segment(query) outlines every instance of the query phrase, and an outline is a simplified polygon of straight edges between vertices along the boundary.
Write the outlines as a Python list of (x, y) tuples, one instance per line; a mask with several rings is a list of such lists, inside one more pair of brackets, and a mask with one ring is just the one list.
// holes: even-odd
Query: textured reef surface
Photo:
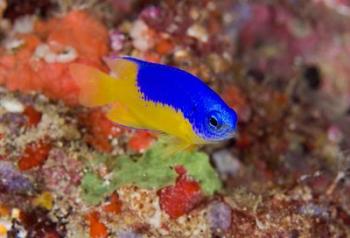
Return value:
[[(119, 238), (163, 237), (350, 237), (350, 56), (350, 0), (270, 1), (198, 0), (126, 0), (0, 0), (0, 237), (58, 238), (63, 237)], [(200, 77), (223, 97), (239, 114), (238, 135), (232, 140), (164, 157), (164, 151), (168, 145), (154, 132), (126, 128), (113, 123), (106, 118), (102, 108), (88, 109), (78, 104), (77, 95), (78, 90), (68, 70), (70, 64), (78, 62), (88, 64), (106, 71), (103, 56), (129, 55), (182, 68)]]

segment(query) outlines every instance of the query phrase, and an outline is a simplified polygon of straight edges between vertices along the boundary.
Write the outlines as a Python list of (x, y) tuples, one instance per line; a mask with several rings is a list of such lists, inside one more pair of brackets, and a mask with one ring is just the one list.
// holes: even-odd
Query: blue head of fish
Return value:
[(217, 100), (207, 100), (202, 103), (198, 111), (194, 116), (193, 121), (193, 125), (194, 129), (198, 135), (208, 142), (217, 142), (223, 140), (228, 139), (233, 137), (236, 131), (238, 118), (236, 112), (225, 104), (220, 98), (214, 98)]

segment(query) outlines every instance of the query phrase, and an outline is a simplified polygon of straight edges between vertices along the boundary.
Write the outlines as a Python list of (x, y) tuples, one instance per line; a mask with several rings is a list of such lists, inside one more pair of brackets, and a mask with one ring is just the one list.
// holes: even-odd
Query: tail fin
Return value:
[(113, 102), (117, 100), (118, 79), (116, 79), (101, 71), (93, 67), (82, 64), (75, 63), (75, 64), (70, 65), (69, 69), (71, 75), (80, 89), (79, 96), (79, 103), (85, 106), (89, 107), (93, 107), (105, 105)]
[(71, 75), (80, 89), (79, 96), (79, 102), (83, 105), (89, 107), (93, 107), (109, 105), (109, 110), (107, 113), (107, 118), (122, 125), (137, 128), (148, 128), (147, 123), (138, 117), (139, 110), (142, 106), (139, 101), (140, 99), (137, 86), (136, 87), (137, 66), (136, 64), (127, 60), (120, 58), (108, 60), (106, 63), (112, 71), (113, 77), (95, 68), (82, 64), (72, 64), (69, 68)]

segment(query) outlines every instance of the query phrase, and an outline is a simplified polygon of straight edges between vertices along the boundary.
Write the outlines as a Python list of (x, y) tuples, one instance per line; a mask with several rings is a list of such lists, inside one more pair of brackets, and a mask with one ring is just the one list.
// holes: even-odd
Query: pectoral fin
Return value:
[(166, 146), (162, 154), (162, 157), (171, 157), (177, 153), (194, 149), (196, 146), (193, 144), (187, 141), (185, 141), (175, 137), (166, 135), (162, 135), (160, 139)]
[(128, 107), (120, 103), (113, 103), (109, 111), (107, 112), (106, 117), (112, 121), (122, 125), (134, 128), (143, 129), (145, 128), (145, 125), (140, 121), (138, 119), (137, 115), (133, 114)]

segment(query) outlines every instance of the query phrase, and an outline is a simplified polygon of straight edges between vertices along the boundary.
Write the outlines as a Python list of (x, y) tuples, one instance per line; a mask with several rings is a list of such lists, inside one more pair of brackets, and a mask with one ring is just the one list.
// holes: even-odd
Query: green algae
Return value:
[(105, 195), (109, 194), (109, 190), (110, 190), (109, 186), (108, 186), (102, 182), (104, 181), (94, 174), (90, 172), (89, 172), (84, 175), (81, 185), (81, 186), (83, 190), (82, 193), (84, 200), (91, 204), (98, 204), (102, 200)]
[(164, 156), (164, 152), (166, 148), (163, 144), (157, 143), (148, 151), (143, 155), (136, 159), (126, 155), (115, 157), (110, 157), (103, 155), (96, 155), (96, 160), (89, 166), (92, 167), (103, 164), (111, 171), (111, 176), (108, 176), (108, 180), (101, 179), (91, 168), (84, 176), (81, 184), (82, 192), (82, 196), (88, 203), (95, 204), (99, 203), (108, 195), (122, 186), (127, 185), (135, 185), (141, 188), (152, 189), (159, 189), (169, 185), (174, 184), (178, 175), (174, 169), (177, 166), (182, 166), (187, 170), (187, 175), (199, 183), (204, 194), (209, 196), (221, 189), (221, 182), (218, 177), (216, 172), (210, 164), (209, 157), (205, 153), (192, 151), (185, 151), (176, 153), (170, 156)]

